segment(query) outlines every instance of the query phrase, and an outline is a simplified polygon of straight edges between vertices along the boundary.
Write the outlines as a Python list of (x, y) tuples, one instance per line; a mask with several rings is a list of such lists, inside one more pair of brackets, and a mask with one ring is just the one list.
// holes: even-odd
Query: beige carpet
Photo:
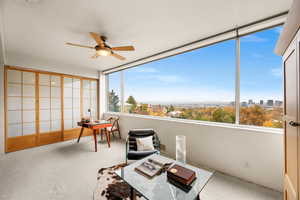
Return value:
[[(87, 137), (82, 139), (78, 145), (75, 140), (16, 152), (0, 156), (0, 200), (93, 200), (93, 191), (96, 186), (97, 173), (100, 168), (107, 167), (124, 162), (125, 160), (125, 143), (118, 141), (113, 141), (110, 149), (106, 144), (99, 144), (97, 153), (93, 152), (94, 147), (92, 137)], [(201, 195), (202, 200), (281, 200), (281, 193), (241, 181), (235, 178), (217, 173), (211, 180)]]

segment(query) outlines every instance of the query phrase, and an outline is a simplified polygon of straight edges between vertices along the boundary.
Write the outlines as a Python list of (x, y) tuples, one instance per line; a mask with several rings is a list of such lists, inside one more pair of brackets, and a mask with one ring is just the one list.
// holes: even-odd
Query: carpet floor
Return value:
[[(92, 137), (84, 137), (78, 145), (75, 140), (43, 146), (16, 152), (10, 153), (0, 157), (0, 200), (92, 200), (97, 181), (97, 173), (100, 168), (109, 167), (120, 163), (125, 162), (125, 144), (121, 141), (112, 141), (111, 148), (108, 148), (106, 143), (98, 144), (98, 153), (94, 152), (94, 146)], [(201, 200), (278, 200), (282, 199), (282, 193), (278, 192), (253, 184), (242, 181), (236, 178), (219, 173), (216, 173), (205, 188), (201, 194)]]

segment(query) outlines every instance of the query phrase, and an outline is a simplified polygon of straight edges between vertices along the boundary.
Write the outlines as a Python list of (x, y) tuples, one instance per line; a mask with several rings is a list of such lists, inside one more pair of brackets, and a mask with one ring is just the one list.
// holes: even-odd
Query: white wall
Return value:
[[(129, 129), (138, 128), (154, 128), (159, 135), (162, 144), (166, 145), (166, 153), (175, 158), (175, 135), (185, 135), (187, 138), (187, 158), (188, 162), (205, 166), (240, 178), (258, 184), (280, 191), (282, 191), (283, 169), (283, 136), (281, 132), (273, 133), (272, 131), (266, 132), (244, 128), (240, 129), (227, 126), (220, 126), (190, 123), (159, 119), (152, 117), (139, 117), (127, 114), (122, 114), (120, 118), (120, 123), (122, 136), (125, 138)], [(105, 117), (111, 114), (106, 113)]]

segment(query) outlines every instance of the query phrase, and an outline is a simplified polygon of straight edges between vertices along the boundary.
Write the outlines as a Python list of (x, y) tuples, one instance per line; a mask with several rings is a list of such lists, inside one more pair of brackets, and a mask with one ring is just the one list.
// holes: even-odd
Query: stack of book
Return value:
[(169, 182), (178, 187), (182, 189), (187, 192), (193, 187), (191, 185), (196, 178), (196, 173), (192, 170), (179, 165), (175, 164), (167, 170), (167, 178)]

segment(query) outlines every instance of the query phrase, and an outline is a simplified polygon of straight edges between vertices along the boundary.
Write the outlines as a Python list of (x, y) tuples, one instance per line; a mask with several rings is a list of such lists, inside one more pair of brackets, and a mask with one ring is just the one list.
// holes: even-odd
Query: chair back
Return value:
[(112, 128), (111, 126), (112, 130), (114, 129), (119, 130), (120, 129), (119, 126), (119, 119), (121, 118), (117, 117), (110, 117), (106, 120), (111, 122), (109, 123), (112, 123)]
[(153, 144), (155, 149), (159, 150), (159, 148), (160, 144), (159, 139), (156, 133), (153, 129), (133, 129), (129, 131), (128, 136), (129, 150), (136, 151), (137, 151), (137, 147), (136, 138), (141, 138), (151, 136), (153, 136), (152, 141), (153, 139)]

